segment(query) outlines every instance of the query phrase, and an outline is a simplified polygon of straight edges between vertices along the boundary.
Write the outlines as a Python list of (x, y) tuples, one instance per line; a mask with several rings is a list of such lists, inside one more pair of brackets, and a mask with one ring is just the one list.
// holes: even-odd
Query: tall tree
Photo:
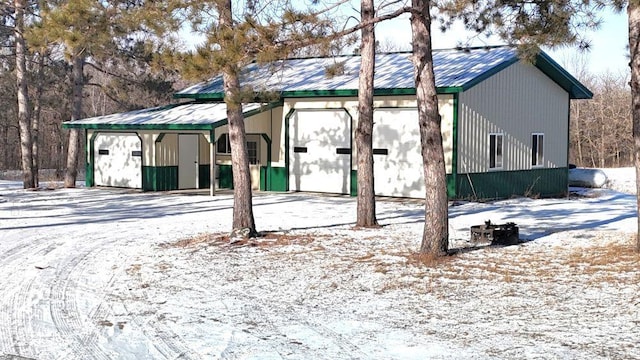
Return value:
[(359, 73), (358, 112), (358, 122), (355, 136), (357, 153), (357, 216), (356, 225), (363, 227), (377, 226), (375, 199), (374, 172), (374, 163), (372, 147), (373, 121), (373, 103), (375, 60), (375, 25), (372, 21), (374, 17), (374, 0), (361, 0), (361, 22), (371, 22), (361, 29), (361, 40), (360, 51), (361, 61)]
[[(84, 79), (84, 70), (85, 56), (82, 49), (72, 51), (71, 59), (72, 67), (72, 104), (71, 121), (82, 119), (82, 110)], [(80, 130), (75, 128), (70, 130), (68, 139), (66, 169), (64, 177), (64, 186), (68, 188), (75, 187), (78, 171), (78, 161), (80, 154)]]
[(45, 59), (47, 56), (46, 52), (38, 52), (35, 56), (35, 61), (37, 64), (34, 95), (32, 102), (31, 124), (32, 146), (32, 166), (34, 170), (34, 178), (35, 186), (39, 187), (39, 178), (38, 171), (39, 173), (40, 133), (40, 120), (42, 104), (42, 98), (44, 90), (44, 75)]
[[(257, 235), (252, 204), (252, 195), (250, 171), (243, 112), (239, 75), (240, 71), (238, 61), (231, 61), (223, 64), (222, 71), (224, 84), (225, 102), (227, 106), (227, 116), (233, 173), (234, 195), (233, 220), (232, 228), (236, 231), (240, 231), (239, 235), (243, 237), (253, 237)], [(237, 46), (235, 42), (233, 17), (231, 0), (224, 0), (217, 6), (220, 17), (219, 25), (217, 32), (220, 40), (219, 44), (222, 48)]]
[(631, 101), (632, 105), (632, 128), (634, 143), (634, 158), (636, 173), (636, 179), (638, 227), (638, 231), (636, 235), (636, 251), (640, 253), (640, 0), (629, 0), (627, 7), (629, 36), (631, 79), (630, 84), (632, 97)]
[(25, 12), (26, 0), (14, 0), (15, 14), (15, 23), (14, 27), (15, 41), (16, 65), (16, 77), (18, 92), (18, 119), (20, 134), (20, 143), (23, 177), (23, 184), (24, 188), (36, 188), (36, 181), (34, 171), (32, 149), (32, 139), (28, 97), (28, 83), (26, 62), (27, 54), (26, 44), (24, 35), (25, 25)]
[[(58, 0), (43, 2), (41, 22), (30, 32), (35, 43), (46, 44), (56, 43), (63, 46), (66, 57), (72, 66), (73, 98), (71, 120), (82, 119), (83, 94), (85, 83), (84, 67), (88, 59), (95, 61), (106, 61), (128, 43), (130, 38), (134, 38), (151, 29), (160, 30), (152, 22), (158, 22), (158, 13), (150, 10), (157, 10), (158, 6), (153, 2), (122, 0), (113, 1), (89, 0)], [(64, 181), (65, 187), (75, 187), (78, 169), (78, 159), (81, 153), (79, 129), (70, 129), (69, 134), (66, 170)], [(149, 9), (151, 15), (142, 15)], [(155, 20), (150, 16), (155, 15)]]
[(423, 160), (423, 170), (426, 190), (425, 201), (425, 222), (420, 252), (437, 256), (445, 254), (448, 249), (448, 203), (446, 189), (446, 172), (441, 130), (441, 120), (438, 110), (438, 103), (433, 66), (431, 34), (431, 0), (412, 0), (413, 11), (410, 18), (412, 33), (412, 42), (415, 84), (418, 108), (421, 149)]
[(193, 1), (176, 1), (176, 14), (186, 13), (195, 30), (205, 36), (205, 42), (192, 53), (178, 55), (185, 71), (188, 76), (199, 78), (209, 77), (213, 74), (222, 74), (231, 149), (234, 191), (234, 205), (231, 238), (235, 239), (242, 237), (251, 237), (257, 234), (252, 206), (252, 197), (246, 137), (242, 104), (255, 101), (259, 98), (254, 89), (241, 88), (240, 80), (241, 70), (244, 66), (256, 60), (263, 63), (284, 58), (302, 47), (324, 41), (327, 26), (329, 22), (310, 12), (298, 11), (287, 1), (276, 2), (266, 1), (250, 1), (246, 3), (235, 3), (230, 0)]

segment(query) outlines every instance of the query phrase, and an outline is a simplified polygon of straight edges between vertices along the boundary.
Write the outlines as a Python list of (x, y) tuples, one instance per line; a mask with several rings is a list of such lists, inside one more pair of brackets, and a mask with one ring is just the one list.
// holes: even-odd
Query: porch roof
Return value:
[[(114, 130), (212, 130), (227, 123), (226, 103), (207, 103), (189, 102), (126, 112), (71, 121), (63, 122), (63, 128), (99, 129)], [(271, 105), (256, 103), (243, 104), (244, 117), (248, 117), (273, 107)]]

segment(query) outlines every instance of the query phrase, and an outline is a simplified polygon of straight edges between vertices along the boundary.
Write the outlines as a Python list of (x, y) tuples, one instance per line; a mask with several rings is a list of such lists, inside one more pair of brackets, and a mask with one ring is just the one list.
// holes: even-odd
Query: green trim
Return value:
[(285, 160), (286, 182), (286, 191), (290, 191), (289, 177), (290, 179), (290, 160), (289, 149), (290, 145), (289, 132), (289, 125), (291, 116), (295, 113), (296, 109), (291, 108), (285, 116)]
[(210, 130), (227, 124), (227, 119), (208, 124), (71, 124), (64, 122), (61, 126), (66, 129), (82, 128), (86, 129), (109, 130), (170, 130), (174, 131), (189, 130)]
[(173, 96), (174, 99), (186, 99), (205, 100), (220, 101), (224, 101), (224, 93), (202, 93), (196, 94), (199, 96), (193, 96), (192, 94), (178, 93), (174, 93)]
[(449, 197), (455, 197), (457, 193), (458, 160), (458, 135), (459, 107), (459, 94), (453, 94), (453, 108), (452, 131), (452, 156), (451, 181), (447, 181), (447, 191)]
[[(265, 191), (274, 191), (283, 192), (287, 191), (286, 185), (287, 173), (285, 167), (273, 167), (261, 166), (260, 171), (260, 190)], [(268, 187), (267, 184), (267, 179), (269, 179)]]
[(357, 196), (357, 184), (358, 186), (357, 177), (357, 170), (351, 170), (350, 177), (350, 196), (355, 197)]
[(143, 166), (142, 170), (143, 190), (146, 191), (169, 191), (178, 189), (178, 166)]
[(497, 199), (508, 198), (514, 196), (536, 196), (544, 197), (561, 196), (566, 195), (568, 188), (568, 168), (562, 166), (562, 168), (522, 170), (518, 171), (501, 171), (482, 173), (478, 173), (460, 174), (457, 180), (458, 193), (456, 198), (461, 199)]
[[(263, 133), (261, 135), (267, 144), (267, 161), (265, 177), (265, 190), (271, 188), (271, 172), (272, 150), (272, 142), (268, 135)], [(261, 183), (260, 188), (262, 188), (262, 170), (261, 172), (260, 181)]]
[(555, 82), (569, 93), (571, 99), (590, 99), (594, 96), (591, 91), (545, 53), (541, 51), (536, 58), (535, 66), (537, 67)]
[[(88, 147), (89, 157), (89, 161), (86, 162), (85, 167), (85, 187), (91, 187), (95, 186), (94, 173), (94, 167), (95, 157), (94, 150), (95, 152), (94, 142), (99, 132), (93, 132), (92, 136), (88, 141), (89, 146)], [(85, 128), (85, 139), (87, 139), (88, 132)]]
[(518, 62), (519, 58), (517, 56), (496, 66), (474, 78), (470, 81), (466, 83), (462, 86), (462, 91), (466, 91), (477, 85), (508, 67)]

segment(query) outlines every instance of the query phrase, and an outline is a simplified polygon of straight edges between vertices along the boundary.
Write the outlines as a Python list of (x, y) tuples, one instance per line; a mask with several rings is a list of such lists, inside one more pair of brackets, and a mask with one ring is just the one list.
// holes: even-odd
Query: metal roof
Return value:
[[(249, 87), (257, 91), (280, 92), (282, 97), (311, 96), (353, 96), (357, 94), (360, 56), (352, 55), (327, 58), (290, 59), (262, 65), (253, 63), (244, 68), (241, 74), (241, 85)], [(439, 50), (434, 50), (433, 55), (436, 86), (440, 93), (464, 91), (503, 69), (519, 61), (517, 49), (507, 46), (493, 47)], [(374, 93), (378, 95), (415, 93), (411, 53), (400, 53), (377, 54), (374, 84)], [(541, 52), (534, 63), (537, 67), (567, 91), (571, 98), (580, 99), (593, 97), (588, 89), (545, 54)], [(175, 94), (176, 98), (215, 99), (224, 99), (222, 76), (216, 76), (210, 80), (189, 87)], [(328, 75), (328, 69), (337, 66), (343, 68), (334, 75)]]
[[(222, 103), (186, 103), (145, 109), (77, 120), (62, 123), (64, 128), (106, 129), (121, 130), (131, 129), (168, 130), (172, 129), (189, 130), (210, 130), (227, 123), (226, 104)], [(264, 109), (264, 104), (252, 103), (243, 105), (244, 116), (249, 116)]]

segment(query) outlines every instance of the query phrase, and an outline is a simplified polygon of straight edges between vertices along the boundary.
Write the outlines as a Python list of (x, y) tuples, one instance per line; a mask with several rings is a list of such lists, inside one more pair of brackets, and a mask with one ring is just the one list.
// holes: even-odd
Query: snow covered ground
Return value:
[[(0, 359), (493, 359), (640, 359), (640, 257), (629, 250), (637, 224), (635, 196), (608, 189), (575, 190), (580, 194), (562, 199), (514, 199), (484, 203), (455, 203), (450, 208), (451, 247), (458, 253), (438, 261), (416, 257), (423, 226), (423, 204), (414, 200), (382, 200), (378, 202), (379, 229), (354, 229), (355, 198), (304, 194), (255, 194), (254, 209), (257, 225), (266, 236), (250, 243), (229, 245), (223, 238), (231, 223), (232, 198), (228, 193), (216, 196), (146, 193), (112, 189), (67, 189), (24, 191), (17, 182), (0, 182)], [(493, 223), (517, 222), (524, 244), (506, 247), (469, 244), (469, 227), (490, 219)]]

